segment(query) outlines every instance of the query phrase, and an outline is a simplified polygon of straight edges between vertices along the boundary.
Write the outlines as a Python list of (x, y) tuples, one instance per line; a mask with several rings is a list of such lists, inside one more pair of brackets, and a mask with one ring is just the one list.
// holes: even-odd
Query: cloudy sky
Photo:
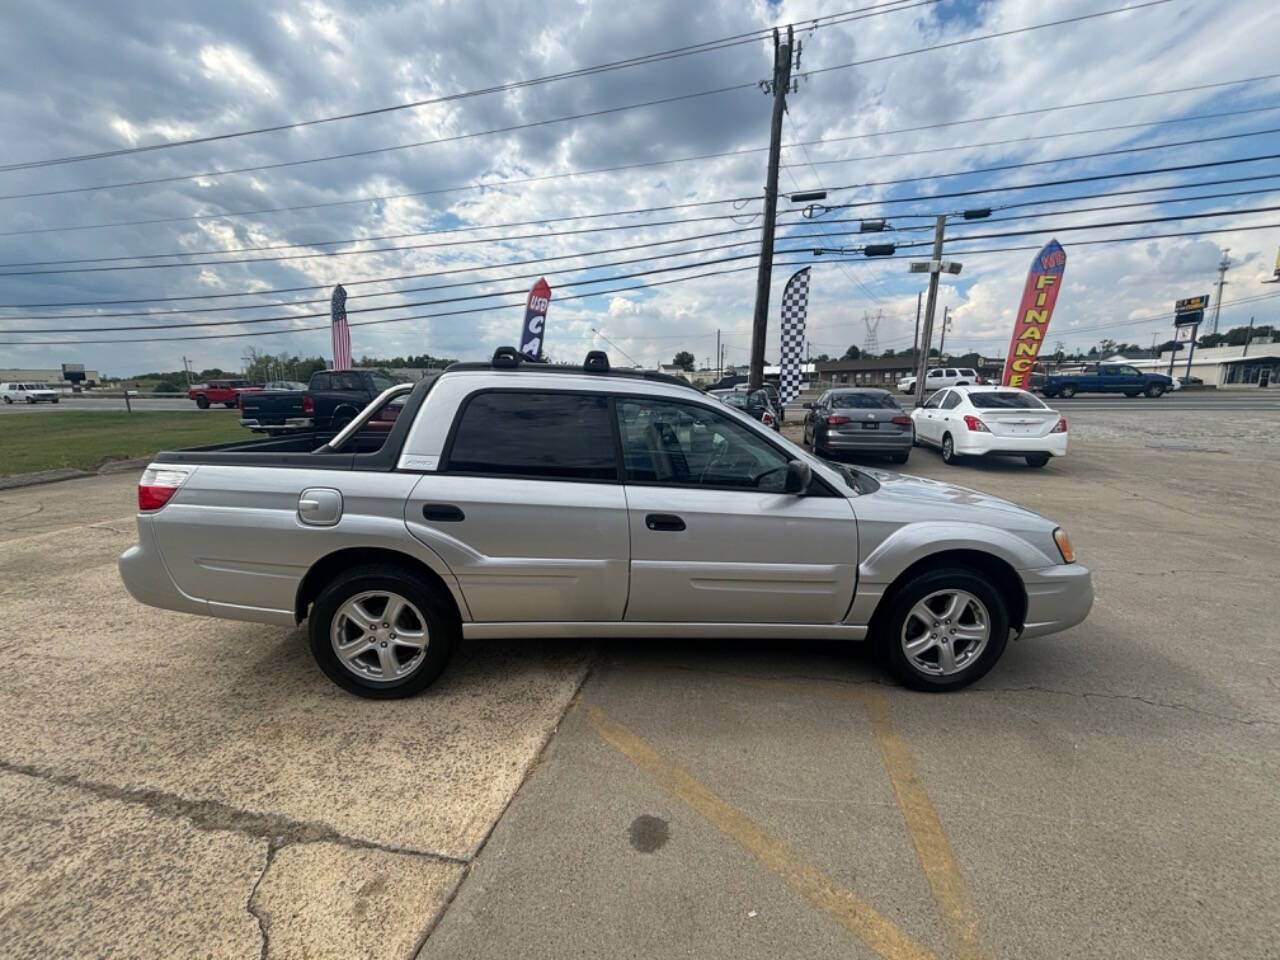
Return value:
[[(1169, 337), (1172, 300), (1211, 291), (1222, 249), (1231, 248), (1222, 325), (1273, 321), (1280, 298), (1265, 300), (1280, 231), (1279, 211), (1246, 212), (1280, 205), (1280, 170), (1275, 159), (1038, 187), (1052, 181), (1280, 154), (1280, 102), (1272, 2), (1177, 0), (1113, 15), (913, 54), (920, 49), (1125, 6), (1125, 0), (898, 2), (850, 19), (856, 4), (553, 0), (536, 5), (493, 2), (169, 2), (46, 2), (4, 7), (0, 49), (0, 367), (82, 362), (114, 376), (182, 366), (236, 368), (248, 350), (329, 355), (326, 300), (334, 282), (347, 284), (356, 356), (419, 353), (474, 359), (518, 338), (524, 294), (540, 274), (554, 287), (546, 348), (555, 359), (576, 359), (595, 346), (653, 365), (684, 349), (711, 360), (719, 328), (730, 364), (747, 361), (770, 105), (756, 84), (771, 73), (772, 45), (751, 32), (795, 22), (803, 53), (783, 132), (781, 190), (830, 188), (829, 205), (852, 204), (807, 220), (782, 200), (768, 356), (777, 358), (777, 304), (788, 273), (813, 261), (809, 333), (815, 355), (866, 342), (864, 315), (881, 314), (880, 347), (910, 347), (921, 277), (907, 274), (908, 246), (894, 259), (811, 257), (811, 248), (857, 245), (858, 218), (886, 217), (897, 230), (872, 240), (927, 243), (935, 214), (991, 205), (992, 219), (948, 226), (949, 250), (965, 267), (941, 292), (954, 317), (947, 345), (1002, 354), (1033, 251), (1056, 235), (1069, 257), (1049, 343), (1086, 348), (1104, 337), (1144, 344)], [(64, 163), (47, 161), (270, 127), (434, 99), (746, 34), (741, 42), (582, 76), (302, 127)], [(1153, 146), (1142, 150), (991, 171), (987, 168)], [(1208, 213), (1226, 215), (1117, 226), (1103, 224)]]

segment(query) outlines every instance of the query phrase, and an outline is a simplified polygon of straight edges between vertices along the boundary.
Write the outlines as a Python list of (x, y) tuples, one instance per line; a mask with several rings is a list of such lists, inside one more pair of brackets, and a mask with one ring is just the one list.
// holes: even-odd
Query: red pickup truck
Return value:
[(204, 384), (196, 385), (189, 390), (189, 398), (195, 401), (199, 408), (206, 409), (212, 404), (222, 404), (229, 408), (237, 407), (240, 394), (262, 391), (263, 387), (255, 385), (244, 379), (225, 379), (221, 380), (211, 380)]

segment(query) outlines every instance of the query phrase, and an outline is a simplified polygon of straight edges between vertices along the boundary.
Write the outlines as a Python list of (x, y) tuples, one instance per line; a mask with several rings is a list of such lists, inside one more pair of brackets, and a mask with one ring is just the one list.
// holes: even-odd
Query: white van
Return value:
[[(984, 384), (985, 380), (973, 368), (931, 368), (926, 375), (926, 392), (931, 392), (946, 387)], [(915, 393), (916, 375), (910, 375), (898, 381), (897, 388), (904, 394)]]
[(47, 401), (55, 404), (59, 402), (59, 393), (45, 384), (29, 383), (6, 382), (0, 385), (0, 394), (7, 405), (19, 401), (24, 401), (28, 403)]

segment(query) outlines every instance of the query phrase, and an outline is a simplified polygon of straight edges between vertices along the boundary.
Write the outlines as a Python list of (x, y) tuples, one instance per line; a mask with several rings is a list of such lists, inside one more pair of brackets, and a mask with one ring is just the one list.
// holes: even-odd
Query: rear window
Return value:
[(884, 394), (860, 393), (834, 394), (831, 399), (831, 407), (839, 409), (899, 409), (898, 404), (891, 395)]
[(1046, 409), (1045, 405), (1036, 397), (1028, 393), (1017, 391), (986, 391), (969, 393), (970, 402), (975, 408), (984, 409)]
[(467, 403), (457, 423), (446, 463), (446, 471), (532, 478), (576, 480), (617, 480), (617, 471), (607, 398), (599, 395), (522, 392), (481, 392)]

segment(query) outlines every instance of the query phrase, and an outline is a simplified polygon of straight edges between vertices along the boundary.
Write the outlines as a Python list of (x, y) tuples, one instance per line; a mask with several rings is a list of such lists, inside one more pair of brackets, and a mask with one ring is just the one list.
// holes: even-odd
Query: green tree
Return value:
[(695, 369), (696, 363), (694, 355), (688, 351), (680, 351), (675, 354), (672, 363), (679, 369), (687, 372), (691, 372)]
[(850, 345), (845, 352), (841, 359), (848, 360), (857, 360), (862, 358), (862, 351), (855, 345)]
[(887, 348), (882, 352), (882, 356), (887, 358), (896, 356), (894, 348)]

